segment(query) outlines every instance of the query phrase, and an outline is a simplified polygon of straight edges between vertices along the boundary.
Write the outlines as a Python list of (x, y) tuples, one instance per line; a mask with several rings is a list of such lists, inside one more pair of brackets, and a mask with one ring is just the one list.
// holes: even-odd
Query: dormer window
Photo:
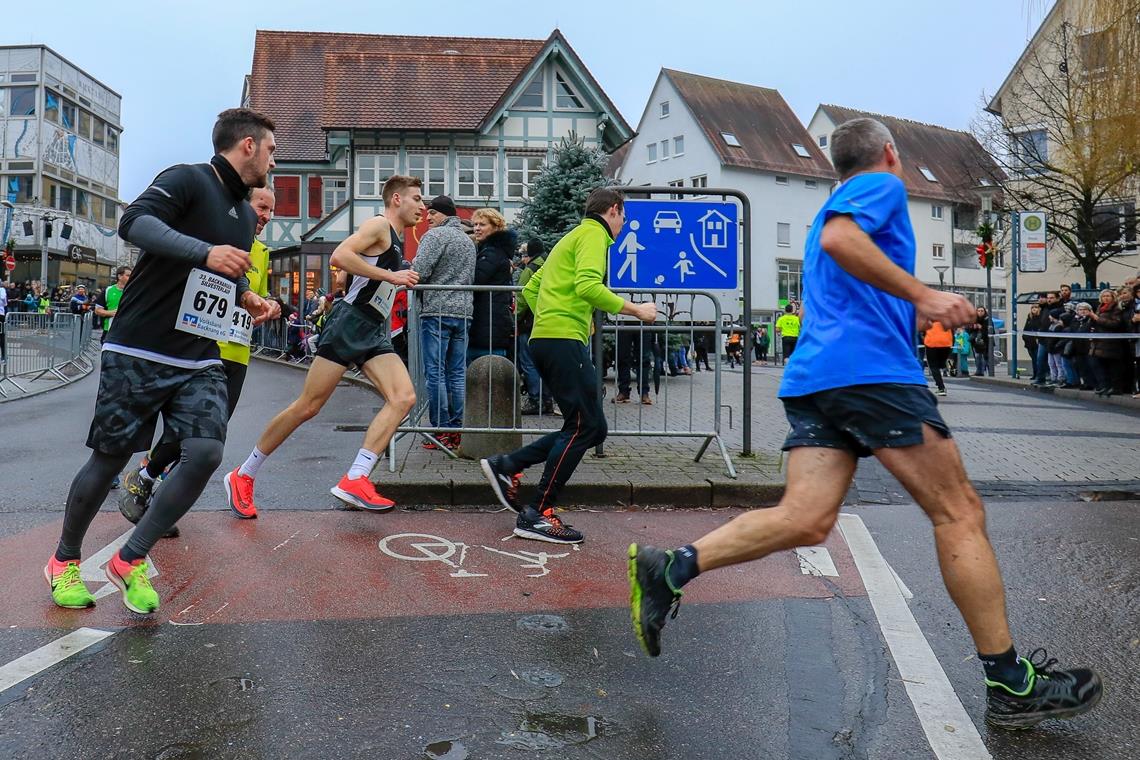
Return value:
[(810, 159), (811, 155), (806, 147), (801, 144), (797, 143), (793, 143), (792, 146), (797, 156)]
[(540, 69), (531, 79), (524, 90), (515, 101), (512, 107), (517, 109), (530, 110), (543, 110), (545, 107), (544, 78), (543, 73)]
[(741, 144), (734, 133), (721, 131), (720, 135), (726, 144), (731, 147), (741, 147)]
[(555, 107), (559, 110), (586, 110), (583, 101), (569, 82), (567, 77), (561, 71), (556, 71), (555, 76), (555, 90), (556, 98)]
[(918, 168), (920, 172), (928, 182), (936, 182), (940, 181), (937, 178), (929, 168), (925, 166), (919, 166)]

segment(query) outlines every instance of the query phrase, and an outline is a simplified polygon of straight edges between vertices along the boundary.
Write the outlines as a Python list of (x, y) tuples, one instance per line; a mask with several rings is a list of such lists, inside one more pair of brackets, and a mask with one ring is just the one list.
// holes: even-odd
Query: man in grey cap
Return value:
[[(462, 426), (465, 388), (465, 361), (469, 326), (473, 311), (471, 291), (417, 291), (421, 299), (419, 314), (430, 423), (435, 428), (457, 428)], [(412, 267), (420, 276), (419, 285), (473, 285), (476, 257), (475, 245), (465, 233), (452, 198), (442, 195), (434, 198), (428, 205), (428, 219), (431, 227), (420, 242)], [(450, 448), (459, 448), (460, 433), (442, 433), (439, 441)], [(436, 449), (435, 443), (425, 439), (424, 448)]]

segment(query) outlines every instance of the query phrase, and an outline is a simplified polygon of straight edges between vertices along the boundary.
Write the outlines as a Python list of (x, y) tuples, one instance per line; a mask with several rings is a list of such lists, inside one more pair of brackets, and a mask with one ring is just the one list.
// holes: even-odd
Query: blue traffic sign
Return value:
[(683, 201), (625, 200), (626, 223), (609, 252), (608, 274), (610, 286), (616, 288), (666, 288), (704, 290), (735, 290), (738, 286), (737, 268), (738, 254), (738, 207), (732, 203)]

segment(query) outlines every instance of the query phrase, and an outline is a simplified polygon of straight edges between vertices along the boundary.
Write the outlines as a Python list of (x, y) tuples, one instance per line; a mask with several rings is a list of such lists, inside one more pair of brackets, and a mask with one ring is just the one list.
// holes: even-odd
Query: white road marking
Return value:
[(114, 632), (84, 627), (63, 636), (5, 665), (0, 668), (0, 693), (43, 671), (77, 653), (113, 635)]
[(852, 514), (840, 514), (840, 528), (862, 579), (883, 634), (928, 741), (936, 757), (942, 760), (993, 760), (930, 647), (905, 600), (898, 581), (879, 551), (861, 518)]
[(839, 574), (828, 550), (822, 546), (796, 547), (795, 552), (798, 558), (802, 574), (818, 576), (838, 577)]
[[(106, 581), (106, 577), (103, 567), (126, 542), (135, 528), (131, 528), (87, 559), (81, 562), (80, 569), (81, 579), (85, 581)], [(146, 558), (149, 578), (157, 577), (159, 573), (157, 566), (149, 554)], [(108, 583), (110, 590), (105, 586), (95, 593), (97, 599), (118, 589), (113, 585)]]

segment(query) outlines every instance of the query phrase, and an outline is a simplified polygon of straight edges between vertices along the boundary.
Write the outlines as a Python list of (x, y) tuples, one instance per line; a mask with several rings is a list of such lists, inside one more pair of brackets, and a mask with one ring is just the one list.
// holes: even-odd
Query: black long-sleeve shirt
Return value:
[[(178, 165), (165, 170), (125, 211), (119, 225), (119, 236), (143, 249), (119, 305), (104, 349), (176, 366), (196, 368), (220, 361), (217, 342), (176, 329), (183, 292), (191, 269), (204, 267), (210, 246), (229, 245), (248, 251), (255, 234), (256, 214), (245, 197), (237, 197), (221, 183), (211, 164)], [(248, 284), (242, 276), (235, 294), (239, 297)]]

